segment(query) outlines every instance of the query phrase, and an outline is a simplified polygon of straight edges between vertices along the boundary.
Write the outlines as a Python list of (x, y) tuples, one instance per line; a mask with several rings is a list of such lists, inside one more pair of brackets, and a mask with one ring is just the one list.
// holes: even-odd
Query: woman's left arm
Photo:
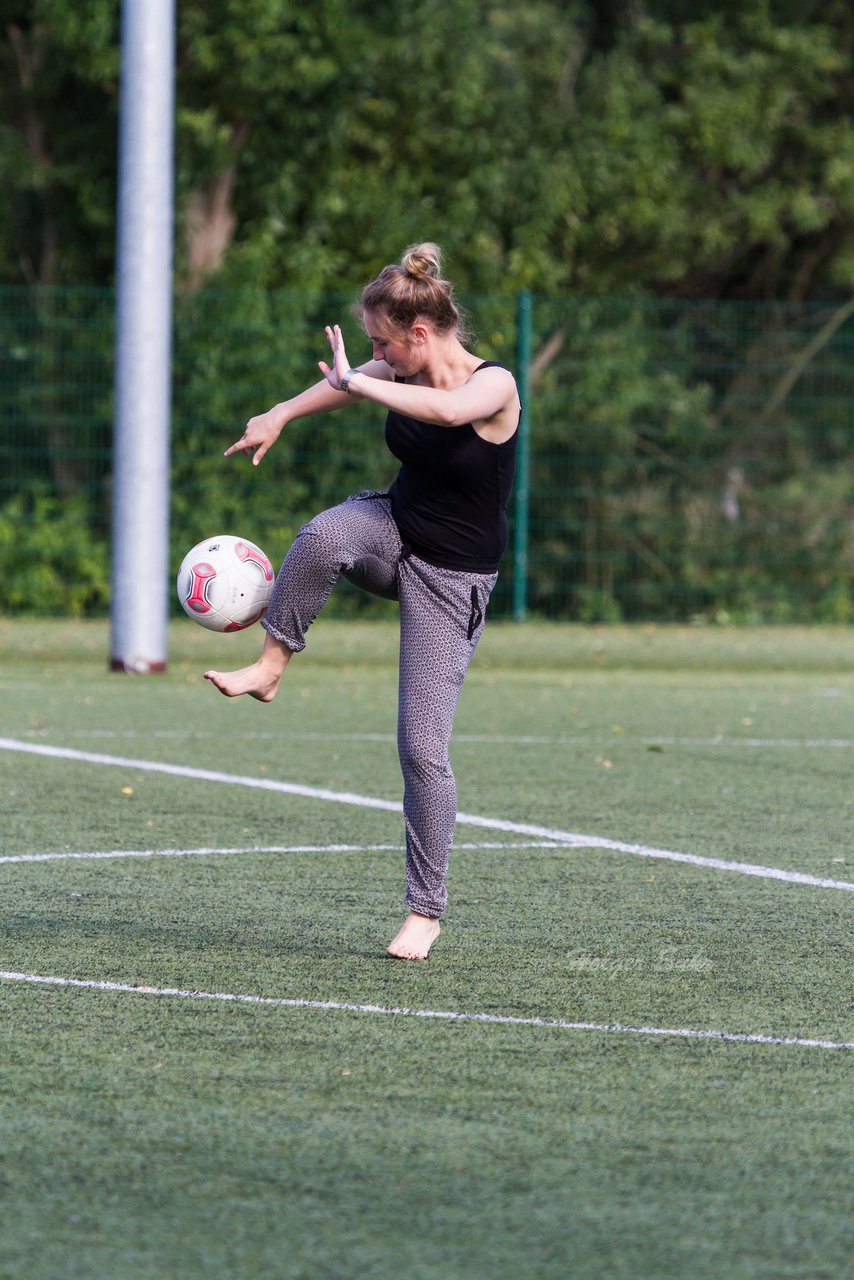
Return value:
[[(418, 420), (450, 427), (491, 419), (512, 402), (514, 406), (518, 401), (515, 379), (508, 369), (492, 366), (481, 370), (460, 388), (448, 390), (376, 379), (357, 371), (350, 373), (346, 383), (347, 391)], [(322, 362), (319, 367), (331, 384), (338, 388), (350, 369), (339, 326), (327, 330), (333, 352), (333, 363), (331, 367)]]
[(348, 390), (419, 421), (450, 427), (481, 421), (489, 421), (516, 399), (515, 380), (508, 370), (498, 367), (489, 367), (480, 371), (461, 387), (451, 390), (401, 383), (377, 381), (357, 372), (349, 379)]

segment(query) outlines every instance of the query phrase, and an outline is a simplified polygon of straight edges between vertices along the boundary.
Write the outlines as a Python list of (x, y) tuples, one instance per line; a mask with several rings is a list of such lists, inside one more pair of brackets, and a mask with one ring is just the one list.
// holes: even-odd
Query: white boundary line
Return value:
[[(401, 844), (372, 844), (368, 845), (330, 844), (322, 845), (266, 846), (173, 848), (138, 850), (74, 851), (0, 856), (0, 864), (43, 863), (70, 860), (89, 860), (174, 858), (204, 856), (234, 856), (260, 854), (342, 853), (404, 852)], [(538, 848), (556, 849), (564, 846), (554, 841), (528, 841), (520, 842), (454, 843), (454, 850), (508, 850)]]
[[(638, 736), (628, 733), (603, 731), (599, 733), (567, 735), (497, 734), (455, 732), (454, 742), (460, 744), (574, 746), (600, 746), (607, 742), (646, 746), (783, 748), (788, 749), (854, 749), (854, 738), (776, 738), (738, 737), (719, 735), (704, 737)], [(241, 735), (249, 741), (317, 741), (392, 744), (396, 743), (396, 734), (388, 732), (329, 732), (300, 730), (260, 731), (254, 730)], [(161, 740), (186, 741), (209, 738), (208, 732), (202, 729), (153, 730), (142, 732), (132, 729), (93, 729), (71, 729), (68, 735), (79, 738), (134, 741)], [(44, 737), (48, 731), (39, 731)]]
[[(603, 849), (652, 859), (679, 862), (711, 869), (821, 888), (854, 891), (854, 883), (810, 875), (767, 866), (689, 854), (549, 828), (538, 825), (462, 813), (458, 813), (456, 823), (552, 841), (574, 848)], [(0, 738), (0, 749), (80, 762), (111, 766), (246, 787), (395, 813), (403, 811), (400, 802), (274, 780), (147, 760), (122, 757)]]
[(712, 1030), (609, 1024), (482, 1013), (417, 1009), (331, 1001), (268, 997), (254, 995), (142, 986), (107, 981), (87, 980), (5, 971), (0, 971), (0, 980), (120, 993), (246, 1004), (271, 1007), (338, 1011), (379, 1015), (581, 1031), (743, 1043), (747, 1044), (832, 1049), (854, 1049), (854, 1042), (840, 1042), (816, 1039), (727, 1032)]

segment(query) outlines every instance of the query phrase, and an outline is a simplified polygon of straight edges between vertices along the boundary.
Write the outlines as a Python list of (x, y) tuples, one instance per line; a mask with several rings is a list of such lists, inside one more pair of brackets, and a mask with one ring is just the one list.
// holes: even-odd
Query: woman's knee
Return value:
[(425, 782), (444, 779), (452, 776), (449, 757), (449, 743), (443, 736), (430, 737), (421, 733), (408, 731), (404, 725), (398, 733), (398, 750), (401, 767), (405, 777), (412, 777)]

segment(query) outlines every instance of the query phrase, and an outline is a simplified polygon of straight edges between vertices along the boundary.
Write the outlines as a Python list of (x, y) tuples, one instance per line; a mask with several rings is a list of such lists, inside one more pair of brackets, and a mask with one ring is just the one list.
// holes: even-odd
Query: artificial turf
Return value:
[[(459, 826), (445, 930), (426, 965), (392, 963), (382, 949), (401, 921), (402, 837), (399, 813), (109, 763), (0, 750), (1, 856), (138, 851), (149, 857), (0, 862), (4, 907), (0, 967), (6, 972), (128, 984), (137, 992), (0, 981), (3, 1064), (0, 1080), (1, 1276), (13, 1280), (149, 1278), (527, 1277), (839, 1280), (851, 1265), (852, 1050), (632, 1033), (638, 1026), (852, 1043), (851, 892), (599, 848), (540, 841), (496, 827)], [(853, 639), (845, 632), (531, 627), (489, 627), (463, 693), (453, 751), (462, 813), (847, 882), (851, 876)], [(178, 624), (165, 677), (109, 675), (102, 624), (0, 624), (0, 737), (29, 745), (269, 779), (399, 802), (394, 736), (394, 630), (386, 625), (324, 623), (273, 706), (219, 699), (198, 672), (251, 651), (258, 634), (224, 639)], [(156, 993), (165, 989), (351, 1005), (350, 1009), (198, 999)], [(373, 1013), (359, 1007), (527, 1018), (518, 1024)], [(612, 1026), (599, 1031), (532, 1024), (537, 1019)]]

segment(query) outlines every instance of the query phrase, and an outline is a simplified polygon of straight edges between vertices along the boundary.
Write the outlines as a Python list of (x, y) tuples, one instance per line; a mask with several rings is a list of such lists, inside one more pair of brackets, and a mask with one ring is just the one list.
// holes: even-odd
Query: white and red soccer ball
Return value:
[(184, 558), (177, 577), (177, 591), (180, 604), (189, 617), (203, 627), (213, 631), (230, 632), (241, 630), (259, 621), (267, 611), (275, 580), (274, 570), (268, 557), (257, 545), (247, 539), (231, 535), (220, 535), (199, 542)]

